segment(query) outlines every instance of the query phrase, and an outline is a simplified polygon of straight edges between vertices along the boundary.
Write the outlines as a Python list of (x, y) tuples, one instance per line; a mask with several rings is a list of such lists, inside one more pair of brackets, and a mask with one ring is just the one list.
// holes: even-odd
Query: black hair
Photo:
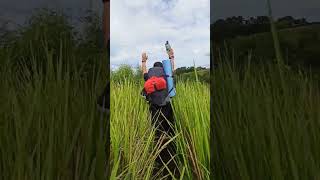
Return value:
[(160, 62), (155, 62), (153, 66), (154, 67), (163, 67), (163, 64)]

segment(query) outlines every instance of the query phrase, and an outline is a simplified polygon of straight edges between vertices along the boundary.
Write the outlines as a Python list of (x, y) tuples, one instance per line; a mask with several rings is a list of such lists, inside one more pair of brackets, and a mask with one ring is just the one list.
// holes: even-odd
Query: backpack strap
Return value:
[(174, 88), (173, 87), (169, 90), (168, 95), (169, 97), (169, 95), (172, 91)]
[(158, 90), (156, 86), (156, 84), (153, 84), (153, 85), (155, 89), (155, 91), (159, 91)]
[(175, 88), (171, 88), (169, 92), (168, 93), (168, 94), (165, 99), (164, 103), (162, 104), (163, 106), (167, 104), (167, 103), (171, 101), (170, 92), (171, 94), (171, 91)]

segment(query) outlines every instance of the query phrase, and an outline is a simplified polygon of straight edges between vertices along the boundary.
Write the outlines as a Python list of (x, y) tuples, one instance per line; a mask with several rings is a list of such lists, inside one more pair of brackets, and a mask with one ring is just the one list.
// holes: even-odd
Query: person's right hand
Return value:
[(146, 62), (148, 58), (148, 57), (145, 51), (144, 53), (143, 51), (142, 56), (142, 62)]
[(168, 53), (169, 59), (174, 59), (174, 52), (172, 48), (166, 53)]

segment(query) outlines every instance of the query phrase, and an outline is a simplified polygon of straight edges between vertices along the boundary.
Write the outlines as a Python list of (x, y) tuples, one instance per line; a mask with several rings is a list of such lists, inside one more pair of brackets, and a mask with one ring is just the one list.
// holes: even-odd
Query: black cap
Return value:
[(155, 62), (153, 66), (156, 67), (163, 67), (163, 64), (160, 62)]

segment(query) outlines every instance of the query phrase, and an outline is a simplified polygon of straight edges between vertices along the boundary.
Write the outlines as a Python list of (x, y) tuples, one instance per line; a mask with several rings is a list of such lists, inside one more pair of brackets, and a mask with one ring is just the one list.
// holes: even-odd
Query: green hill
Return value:
[[(282, 52), (285, 60), (291, 65), (301, 65), (307, 67), (311, 67), (315, 68), (320, 69), (320, 24), (315, 24), (306, 26), (291, 28), (279, 30), (279, 35)], [(274, 50), (272, 36), (270, 32), (265, 33), (259, 33), (248, 36), (239, 36), (233, 39), (228, 41), (228, 44), (234, 49), (237, 56), (247, 56), (249, 50), (251, 50), (254, 56), (261, 60), (266, 59), (270, 59), (274, 58)]]
[[(197, 74), (199, 81), (205, 82), (209, 83), (210, 81), (210, 70), (208, 69), (204, 69), (202, 70), (197, 70)], [(177, 75), (177, 80), (180, 81), (178, 80), (182, 81), (180, 80), (187, 81), (195, 81), (196, 79), (195, 73), (194, 71), (192, 72), (187, 72)]]

